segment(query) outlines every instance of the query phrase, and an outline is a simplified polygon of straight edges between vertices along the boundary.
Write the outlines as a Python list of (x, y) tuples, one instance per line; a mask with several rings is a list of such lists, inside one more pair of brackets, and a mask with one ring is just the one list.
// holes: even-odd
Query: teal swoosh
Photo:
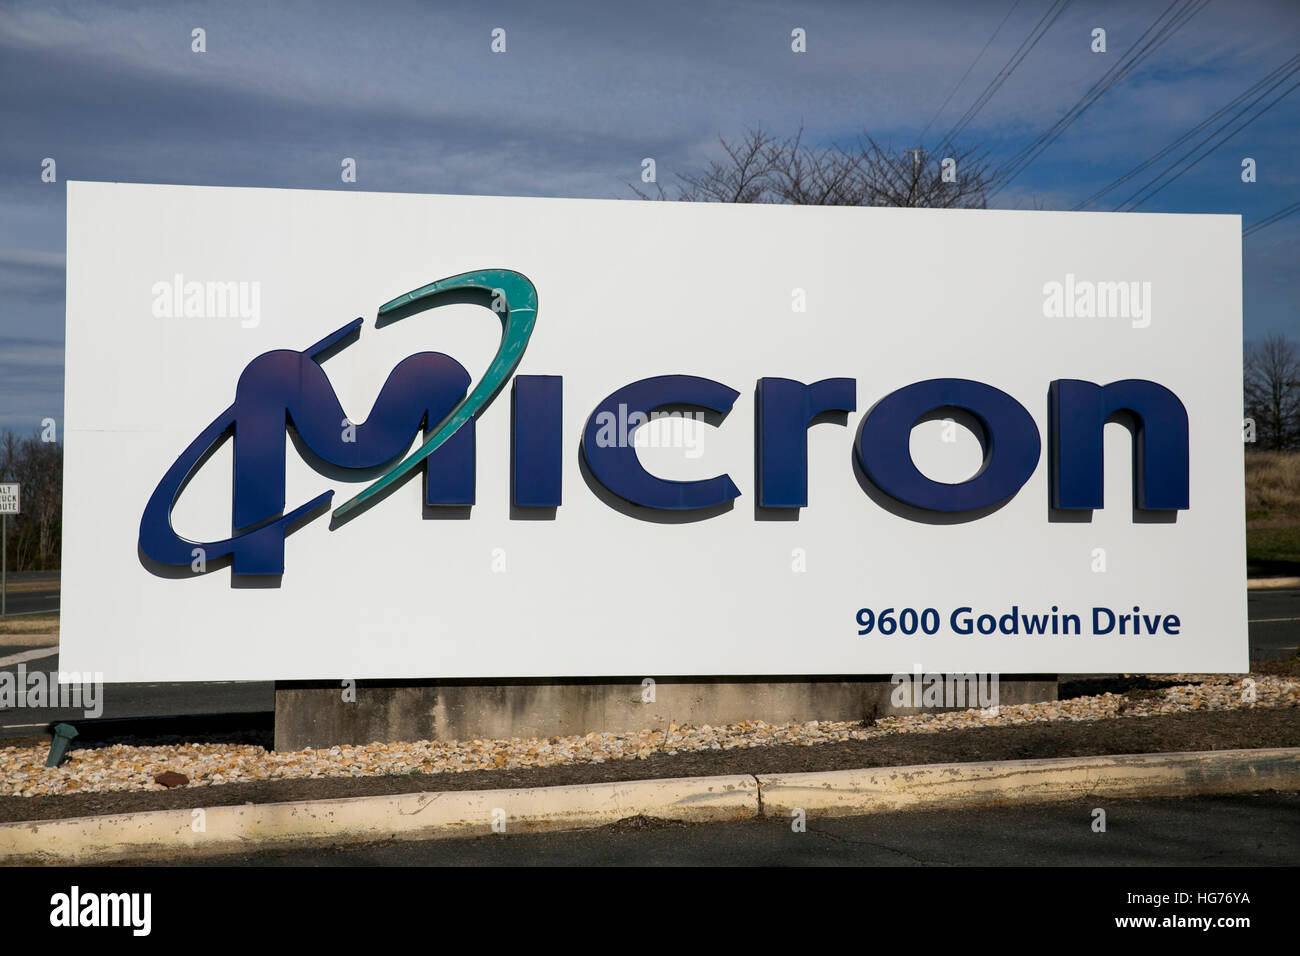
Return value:
[(333, 511), (333, 518), (342, 518), (388, 488), (420, 464), (487, 404), (518, 366), (533, 330), (537, 313), (537, 295), (534, 285), (522, 274), (508, 270), (485, 270), (452, 276), (426, 285), (396, 298), (380, 307), (379, 317), (444, 293), (470, 289), (486, 291), (490, 296), (501, 290), (505, 311), (501, 313), (503, 331), (500, 346), (482, 379), (451, 411), (417, 450), (361, 492)]

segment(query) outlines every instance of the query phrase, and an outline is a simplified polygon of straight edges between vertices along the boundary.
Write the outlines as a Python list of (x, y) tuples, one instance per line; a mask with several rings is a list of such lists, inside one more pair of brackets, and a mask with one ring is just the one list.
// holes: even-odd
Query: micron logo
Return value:
[[(518, 508), (556, 508), (562, 504), (562, 376), (515, 375), (539, 315), (537, 291), (525, 275), (495, 268), (453, 276), (413, 290), (378, 309), (381, 324), (467, 297), (500, 317), (501, 345), (477, 385), (459, 362), (440, 352), (420, 352), (403, 359), (388, 376), (365, 423), (350, 425), (320, 362), (358, 339), (363, 320), (353, 320), (302, 351), (276, 350), (255, 357), (238, 377), (234, 401), (193, 440), (156, 486), (141, 519), (139, 543), (143, 556), (163, 566), (192, 566), (199, 551), (207, 562), (229, 557), (234, 575), (278, 575), (284, 572), (284, 538), (295, 526), (324, 513), (334, 498), (331, 490), (285, 512), (285, 430), (291, 427), (308, 451), (331, 469), (357, 472), (359, 480), (394, 461), (378, 478), (332, 513), (337, 520), (353, 518), (416, 469), (423, 468), (425, 505), (473, 505), (475, 493), (475, 421), (512, 376), (512, 502)], [(885, 396), (864, 415), (854, 441), (854, 468), (886, 495), (915, 510), (978, 515), (1013, 498), (1039, 465), (1042, 450), (1039, 430), (1030, 412), (1010, 394), (969, 379), (941, 378), (914, 383)], [(1189, 508), (1189, 428), (1186, 408), (1172, 391), (1154, 382), (1133, 378), (1103, 385), (1071, 378), (1050, 381), (1047, 406), (1050, 503), (1056, 509), (1084, 511), (1103, 507), (1103, 426), (1114, 418), (1129, 424), (1134, 436), (1135, 505), (1143, 511), (1175, 511)], [(610, 441), (611, 422), (651, 422), (663, 408), (693, 407), (725, 417), (741, 394), (724, 383), (692, 375), (670, 374), (635, 381), (612, 392), (590, 413), (582, 432), (581, 454), (592, 477), (612, 494), (638, 508), (662, 511), (721, 511), (742, 493), (728, 473), (686, 482), (658, 478), (641, 465), (635, 441)], [(856, 379), (832, 378), (810, 383), (764, 376), (756, 384), (756, 494), (760, 508), (796, 509), (808, 506), (807, 430), (822, 414), (856, 412)], [(984, 433), (985, 460), (973, 478), (953, 484), (932, 481), (918, 470), (909, 453), (910, 432), (929, 412), (956, 408), (971, 414)], [(231, 537), (195, 543), (173, 530), (171, 511), (183, 488), (221, 442), (234, 436), (234, 483)], [(401, 458), (421, 429), (425, 438), (413, 453)]]

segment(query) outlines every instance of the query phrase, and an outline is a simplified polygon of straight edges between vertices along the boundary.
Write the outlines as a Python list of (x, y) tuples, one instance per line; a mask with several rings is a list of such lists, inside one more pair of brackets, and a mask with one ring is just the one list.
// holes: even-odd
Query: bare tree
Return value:
[(892, 151), (864, 132), (851, 146), (816, 147), (805, 144), (803, 130), (785, 140), (761, 129), (750, 129), (734, 142), (720, 137), (723, 158), (712, 160), (705, 172), (678, 176), (679, 184), (671, 194), (656, 183), (654, 196), (635, 186), (630, 186), (641, 198), (711, 202), (954, 208), (984, 208), (994, 177), (986, 155), (966, 150), (952, 150), (946, 157), (932, 156), (922, 150)]
[(61, 547), (62, 489), (62, 444), (43, 441), (38, 433), (26, 438), (20, 438), (10, 430), (0, 434), (0, 481), (21, 483), (22, 514), (9, 518), (10, 524), (7, 534), (8, 565), (11, 570), (51, 570), (59, 567)]
[(1261, 342), (1246, 344), (1244, 368), (1245, 372), (1244, 391), (1246, 416), (1255, 420), (1257, 446), (1281, 451), (1300, 448), (1300, 348), (1284, 334), (1274, 333)]

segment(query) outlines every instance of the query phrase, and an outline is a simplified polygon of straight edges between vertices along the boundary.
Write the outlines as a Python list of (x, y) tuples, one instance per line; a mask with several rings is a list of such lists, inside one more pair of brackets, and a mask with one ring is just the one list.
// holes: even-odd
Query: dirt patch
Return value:
[(671, 820), (639, 814), (597, 828), (603, 831), (620, 833), (639, 832), (667, 829), (680, 829), (689, 826), (685, 822), (678, 820)]
[(1252, 663), (1252, 672), (1266, 675), (1282, 677), (1300, 677), (1300, 655), (1289, 659), (1274, 661)]
[(917, 764), (1300, 746), (1300, 708), (1272, 708), (1253, 710), (1198, 712), (1092, 721), (1044, 723), (900, 735), (809, 746), (791, 745), (651, 756), (646, 758), (531, 768), (366, 777), (261, 781), (165, 791), (128, 791), (28, 797), (0, 796), (0, 823), (164, 809), (223, 806), (400, 793), (519, 788), (694, 776), (803, 772)]
[[(1151, 677), (1139, 675), (1101, 675), (1094, 677), (1085, 677), (1059, 681), (1058, 687), (1058, 701), (1098, 695), (1106, 693), (1128, 695), (1136, 691), (1158, 691), (1166, 688), (1187, 684), (1186, 679)], [(1252, 670), (1262, 670), (1253, 663)]]

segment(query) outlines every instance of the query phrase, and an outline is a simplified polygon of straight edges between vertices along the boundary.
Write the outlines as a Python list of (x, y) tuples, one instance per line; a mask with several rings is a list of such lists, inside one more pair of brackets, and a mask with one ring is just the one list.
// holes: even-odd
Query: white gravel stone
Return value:
[(379, 743), (286, 753), (269, 752), (258, 746), (191, 742), (165, 746), (116, 745), (72, 750), (61, 768), (45, 768), (46, 747), (0, 747), (0, 793), (19, 796), (55, 795), (68, 793), (166, 789), (153, 781), (156, 774), (169, 770), (187, 775), (190, 787), (280, 779), (375, 776), (418, 772), (430, 774), (603, 762), (620, 759), (645, 759), (657, 753), (673, 754), (793, 744), (806, 746), (914, 733), (937, 733), (964, 728), (1136, 718), (1194, 711), (1300, 707), (1300, 681), (1253, 673), (1255, 702), (1245, 701), (1244, 677), (1231, 675), (1165, 675), (1156, 679), (1180, 683), (1143, 700), (1112, 694), (1000, 707), (995, 715), (985, 716), (978, 710), (884, 717), (868, 728), (857, 722), (818, 721), (773, 725), (757, 719), (723, 727), (671, 725), (665, 730), (529, 739)]

